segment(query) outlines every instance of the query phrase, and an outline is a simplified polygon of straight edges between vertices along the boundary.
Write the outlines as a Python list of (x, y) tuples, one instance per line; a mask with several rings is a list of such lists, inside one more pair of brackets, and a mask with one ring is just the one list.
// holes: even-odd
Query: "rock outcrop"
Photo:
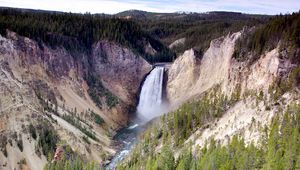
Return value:
[(250, 65), (248, 62), (239, 62), (233, 58), (234, 49), (236, 40), (241, 36), (242, 32), (238, 32), (212, 41), (210, 46), (201, 59), (196, 57), (194, 52), (191, 50), (186, 51), (183, 55), (176, 59), (169, 69), (168, 74), (167, 96), (171, 104), (175, 106), (191, 98), (196, 95), (198, 95), (217, 85), (221, 85), (222, 91), (229, 96), (236, 86), (239, 85), (242, 93), (248, 90), (260, 90), (267, 91), (268, 88), (278, 76), (291, 70), (292, 66), (289, 60), (279, 59), (279, 55), (280, 53), (278, 47), (261, 55), (257, 61)]
[(232, 62), (231, 58), (234, 51), (235, 42), (241, 33), (239, 32), (234, 34), (223, 37), (212, 41), (210, 46), (203, 56), (201, 60), (195, 56), (195, 52), (191, 50), (186, 51), (182, 56), (175, 60), (168, 73), (169, 76), (167, 88), (167, 95), (171, 105), (175, 106), (189, 99), (193, 96), (201, 93), (212, 87), (217, 84), (224, 82), (229, 77), (229, 73)]
[(229, 98), (233, 98), (233, 94), (238, 92), (239, 97), (238, 102), (226, 111), (222, 117), (210, 122), (209, 128), (199, 129), (185, 142), (195, 141), (195, 145), (204, 146), (206, 142), (213, 138), (224, 143), (234, 135), (238, 135), (244, 138), (247, 143), (252, 142), (257, 143), (260, 137), (261, 133), (260, 129), (271, 122), (272, 118), (279, 109), (286, 109), (287, 104), (299, 100), (299, 95), (295, 94), (287, 94), (281, 97), (283, 102), (272, 103), (273, 93), (269, 91), (270, 87), (281, 76), (286, 76), (293, 67), (290, 61), (283, 56), (283, 52), (276, 48), (266, 52), (261, 55), (253, 62), (248, 61), (238, 62), (233, 56), (236, 41), (244, 32), (238, 32), (212, 41), (209, 48), (204, 54), (202, 58), (196, 57), (193, 50), (188, 50), (173, 63), (168, 71), (167, 97), (173, 110), (184, 102), (198, 97), (217, 86), (221, 88), (220, 91)]
[(179, 103), (186, 100), (186, 94), (190, 92), (192, 86), (193, 87), (194, 86), (199, 77), (201, 59), (195, 55), (195, 52), (192, 48), (191, 50), (185, 51), (185, 53), (177, 58), (168, 70), (168, 79), (166, 91), (167, 91), (167, 97), (170, 103), (174, 106), (178, 103)]
[(105, 41), (101, 41), (94, 45), (93, 56), (93, 65), (95, 73), (99, 74), (103, 82), (104, 86), (126, 103), (131, 105), (135, 104), (140, 85), (146, 74), (150, 72), (152, 68), (152, 66), (139, 56), (138, 56), (128, 49), (127, 48), (123, 48), (114, 43)]

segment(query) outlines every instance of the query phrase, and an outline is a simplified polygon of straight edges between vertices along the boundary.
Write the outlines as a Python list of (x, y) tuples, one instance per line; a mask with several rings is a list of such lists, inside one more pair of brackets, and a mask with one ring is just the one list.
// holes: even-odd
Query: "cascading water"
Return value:
[(150, 73), (146, 78), (142, 86), (139, 102), (137, 108), (137, 120), (130, 126), (119, 131), (117, 135), (114, 137), (115, 141), (119, 142), (123, 145), (121, 150), (117, 153), (106, 168), (106, 169), (111, 170), (115, 169), (119, 161), (125, 158), (132, 148), (134, 143), (136, 142), (136, 137), (140, 131), (144, 128), (138, 124), (144, 124), (146, 123), (155, 117), (160, 116), (165, 110), (163, 103), (162, 97), (163, 91), (163, 85), (164, 67), (160, 66), (156, 66)]
[(137, 108), (137, 116), (141, 121), (146, 122), (150, 120), (155, 117), (160, 116), (163, 110), (162, 97), (163, 87), (163, 83), (164, 67), (160, 66), (156, 66), (150, 73), (146, 78), (142, 87), (142, 89), (140, 95), (140, 99)]

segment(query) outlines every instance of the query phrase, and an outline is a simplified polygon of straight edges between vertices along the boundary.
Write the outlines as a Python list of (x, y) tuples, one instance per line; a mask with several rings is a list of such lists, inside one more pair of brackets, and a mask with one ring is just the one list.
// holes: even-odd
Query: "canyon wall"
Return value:
[[(40, 126), (43, 121), (49, 122), (58, 135), (61, 141), (72, 147), (73, 150), (89, 159), (104, 163), (106, 159), (115, 153), (111, 140), (115, 130), (126, 125), (132, 107), (136, 105), (136, 101), (140, 85), (146, 74), (151, 71), (152, 67), (141, 57), (130, 50), (112, 42), (104, 41), (100, 41), (94, 44), (91, 53), (84, 53), (72, 54), (67, 50), (61, 47), (50, 47), (46, 45), (8, 31), (6, 36), (0, 36), (0, 92), (1, 96), (0, 103), (0, 131), (1, 143), (0, 164), (6, 169), (12, 169), (17, 168), (20, 160), (25, 159), (29, 169), (43, 169), (48, 155), (38, 154), (40, 150), (36, 140), (31, 137), (28, 128), (31, 123), (36, 127)], [(86, 76), (90, 74), (100, 80), (103, 87), (101, 87), (104, 94), (100, 98), (102, 104), (101, 107), (97, 106), (88, 92), (90, 87), (86, 81)], [(115, 106), (108, 107), (104, 96), (108, 94), (112, 94), (118, 102)], [(81, 123), (76, 125), (69, 122), (67, 118), (69, 115)], [(24, 150), (18, 149), (17, 145), (18, 141), (22, 141)], [(95, 118), (103, 119), (104, 123), (95, 122)], [(91, 132), (91, 137), (86, 137), (87, 131)]]
[[(207, 128), (197, 130), (186, 142), (187, 144), (190, 140), (195, 141), (195, 145), (204, 146), (206, 142), (213, 138), (218, 141), (225, 142), (233, 136), (238, 135), (244, 138), (246, 142), (254, 141), (258, 143), (261, 133), (261, 128), (269, 124), (280, 108), (285, 110), (288, 104), (294, 102), (299, 102), (299, 97), (298, 93), (286, 94), (282, 96), (280, 102), (274, 102), (274, 95), (275, 91), (270, 91), (270, 88), (279, 78), (288, 74), (294, 66), (291, 63), (287, 58), (285, 51), (280, 51), (278, 47), (262, 54), (253, 63), (248, 60), (240, 62), (233, 57), (236, 40), (245, 32), (241, 31), (217, 39), (212, 41), (208, 50), (201, 57), (197, 56), (193, 49), (187, 51), (175, 60), (168, 71), (168, 81), (166, 89), (169, 102), (172, 109), (178, 108), (182, 103), (193, 100), (201, 100), (201, 95), (211, 90), (215, 87), (220, 87), (221, 93), (229, 98), (234, 98), (238, 95), (237, 99), (233, 100), (238, 100), (222, 117), (215, 120), (208, 125)], [(250, 60), (253, 56), (247, 56)]]

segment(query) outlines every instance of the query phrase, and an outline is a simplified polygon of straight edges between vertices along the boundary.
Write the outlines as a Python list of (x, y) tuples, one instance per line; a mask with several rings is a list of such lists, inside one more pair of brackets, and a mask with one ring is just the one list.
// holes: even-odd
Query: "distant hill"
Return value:
[[(158, 13), (135, 10), (124, 11), (114, 15), (98, 14), (79, 14), (40, 10), (10, 8), (0, 7), (0, 30), (3, 35), (7, 29), (14, 31), (21, 35), (45, 42), (53, 46), (62, 45), (66, 48), (72, 51), (88, 51), (93, 43), (99, 40), (106, 39), (119, 43), (132, 49), (142, 55), (150, 62), (167, 61), (171, 61), (175, 58), (174, 53), (178, 55), (182, 53), (186, 50), (192, 48), (201, 53), (207, 49), (211, 40), (217, 38), (230, 32), (235, 32), (240, 30), (246, 26), (250, 27), (261, 24), (267, 21), (270, 16), (260, 15), (245, 14), (237, 12), (230, 12), (216, 11), (204, 13), (189, 13), (185, 12), (165, 13)], [(175, 41), (182, 38), (186, 38), (185, 43), (170, 50), (167, 47)]]
[(239, 18), (252, 17), (267, 17), (266, 15), (254, 14), (244, 14), (240, 12), (236, 12), (218, 11), (214, 11), (202, 13), (190, 12), (182, 12), (166, 13), (162, 13), (150, 12), (138, 10), (128, 10), (115, 14), (114, 16), (122, 18), (128, 18), (141, 20), (146, 19), (158, 20), (167, 19), (189, 19), (193, 18), (194, 20), (197, 19), (207, 20), (208, 19), (220, 19), (235, 18), (235, 19)]
[[(43, 42), (53, 47), (63, 46), (74, 54), (77, 54), (83, 52), (89, 53), (93, 44), (101, 40), (107, 40), (116, 42), (131, 49), (145, 58), (150, 62), (165, 61), (170, 61), (174, 56), (171, 51), (158, 40), (152, 37), (145, 31), (141, 28), (139, 24), (134, 21), (120, 19), (113, 16), (98, 14), (93, 15), (88, 13), (84, 14), (78, 14), (49, 11), (9, 8), (0, 8), (0, 34), (5, 35), (7, 29), (15, 32), (19, 34), (33, 39), (39, 42)], [(150, 54), (148, 51), (155, 51)]]
[(192, 48), (200, 52), (205, 51), (208, 47), (211, 40), (217, 38), (230, 32), (234, 32), (238, 31), (242, 29), (246, 26), (250, 27), (262, 24), (266, 22), (272, 16), (264, 15), (249, 14), (245, 14), (238, 12), (215, 11), (203, 13), (188, 13), (184, 12), (168, 13), (157, 13), (135, 10), (129, 10), (116, 14), (117, 17), (128, 20), (133, 20), (140, 24), (142, 28), (148, 32), (151, 36), (159, 40), (168, 46), (175, 41), (182, 38), (186, 38), (186, 42), (184, 44), (173, 49), (173, 51), (177, 53), (177, 55), (182, 53), (186, 50)]

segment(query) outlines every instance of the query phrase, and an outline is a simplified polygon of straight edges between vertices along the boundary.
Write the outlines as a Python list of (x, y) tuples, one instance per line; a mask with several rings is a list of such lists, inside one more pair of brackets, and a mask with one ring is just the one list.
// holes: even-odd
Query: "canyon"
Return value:
[[(269, 157), (255, 165), (256, 169), (272, 169), (268, 159), (275, 157), (270, 146), (276, 136), (285, 135), (281, 139), (295, 135), (289, 142), (293, 142), (292, 146), (298, 146), (298, 111), (300, 107), (299, 82), (299, 37), (295, 36), (299, 27), (299, 14), (275, 17), (264, 23), (269, 16), (259, 16), (236, 13), (216, 12), (204, 14), (153, 14), (140, 11), (128, 11), (115, 16), (104, 16), (72, 14), (54, 14), (40, 13), (29, 15), (16, 12), (19, 28), (8, 24), (5, 17), (10, 11), (3, 11), (1, 26), (0, 45), (0, 169), (60, 169), (80, 163), (82, 169), (177, 169), (195, 169), (196, 163), (202, 170), (217, 166), (215, 155), (209, 158), (202, 156), (211, 153), (217, 155), (227, 153), (237, 156), (239, 152), (230, 153), (234, 147), (244, 148), (241, 153), (247, 150), (255, 151), (260, 159), (264, 153)], [(18, 20), (19, 15), (25, 20), (33, 16), (49, 19), (50, 26), (43, 28), (39, 26), (31, 27)], [(82, 19), (82, 28), (75, 28), (69, 35), (68, 30), (73, 30), (67, 23), (68, 19)], [(221, 17), (227, 17), (225, 26), (221, 24), (222, 31), (212, 25), (200, 27), (208, 21), (219, 24)], [(164, 27), (159, 24), (166, 22), (164, 16), (175, 26), (173, 31), (163, 33)], [(65, 27), (52, 28), (53, 21), (58, 22), (65, 21)], [(148, 24), (136, 18), (136, 14), (143, 15)], [(277, 25), (281, 20), (287, 28), (283, 29)], [(287, 124), (294, 128), (278, 130)], [(238, 20), (250, 22), (236, 26)], [(176, 30), (177, 25), (188, 29)], [(299, 165), (294, 162), (292, 170)], [(278, 144), (278, 148), (288, 146)], [(295, 27), (293, 31), (283, 32)], [(119, 28), (114, 32), (111, 28)], [(199, 165), (204, 163), (204, 168)]]
[[(31, 139), (25, 128), (30, 124), (38, 125), (42, 120), (50, 121), (54, 127), (62, 141), (71, 146), (81, 154), (86, 155), (89, 159), (101, 161), (107, 156), (111, 155), (115, 153), (112, 143), (111, 136), (113, 136), (115, 130), (127, 124), (130, 112), (128, 111), (135, 105), (140, 84), (147, 73), (152, 69), (150, 64), (140, 57), (136, 55), (128, 49), (121, 47), (114, 43), (105, 41), (95, 43), (93, 52), (91, 56), (81, 56), (81, 58), (76, 60), (63, 48), (52, 49), (44, 45), (41, 46), (36, 42), (28, 38), (20, 36), (13, 32), (9, 31), (7, 37), (0, 37), (1, 47), (1, 106), (1, 141), (5, 143), (12, 140), (10, 148), (7, 148), (8, 152), (8, 159), (1, 155), (1, 165), (6, 165), (6, 169), (12, 169), (19, 166), (15, 160), (26, 158), (27, 166), (31, 169), (42, 169), (46, 162), (45, 156), (38, 156), (35, 146), (35, 141)], [(107, 106), (105, 100), (105, 96), (101, 97), (102, 104), (101, 108), (95, 104), (88, 93), (89, 88), (83, 76), (87, 74), (87, 70), (92, 70), (93, 74), (100, 78), (105, 89), (110, 89), (110, 93), (117, 97), (118, 103), (112, 107)], [(88, 128), (95, 134), (95, 139), (87, 139), (92, 140), (90, 144), (83, 140), (84, 133), (76, 127), (63, 119), (63, 115), (74, 115), (74, 111), (77, 118), (84, 119), (79, 123)], [(105, 123), (100, 125), (94, 122), (89, 116), (90, 112), (99, 115)], [(22, 152), (15, 148), (17, 139), (22, 139), (25, 150)], [(46, 101), (47, 105), (56, 110), (55, 112), (45, 110), (42, 101)], [(86, 59), (90, 57), (94, 65), (89, 65)], [(104, 55), (109, 57), (103, 58)]]

